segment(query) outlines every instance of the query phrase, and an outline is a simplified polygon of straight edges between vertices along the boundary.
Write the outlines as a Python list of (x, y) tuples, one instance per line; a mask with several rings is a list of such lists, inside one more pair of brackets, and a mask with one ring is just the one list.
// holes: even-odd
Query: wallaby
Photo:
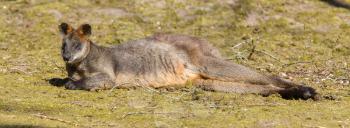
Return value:
[(131, 41), (110, 47), (99, 46), (88, 39), (91, 34), (91, 26), (85, 23), (76, 29), (66, 23), (59, 24), (59, 29), (62, 35), (62, 46), (61, 53), (67, 69), (69, 81), (64, 84), (67, 89), (75, 89), (94, 90), (116, 88), (124, 88), (141, 86), (156, 88), (174, 86), (183, 86), (187, 81), (192, 81), (193, 85), (204, 89), (205, 90), (241, 93), (254, 93), (266, 96), (276, 93), (280, 94), (284, 99), (316, 99), (317, 93), (313, 88), (293, 83), (280, 78), (261, 74), (244, 66), (233, 63), (222, 58), (218, 50), (206, 41), (201, 39), (184, 35), (160, 34), (145, 38)]

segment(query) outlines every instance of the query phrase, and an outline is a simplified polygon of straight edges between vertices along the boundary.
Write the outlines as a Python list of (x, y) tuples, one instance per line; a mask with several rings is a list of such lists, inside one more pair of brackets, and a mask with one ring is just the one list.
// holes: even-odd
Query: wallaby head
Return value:
[(74, 29), (73, 27), (66, 23), (62, 23), (59, 25), (59, 29), (62, 36), (62, 41), (61, 54), (62, 56), (64, 61), (69, 64), (79, 63), (81, 61), (86, 57), (89, 52), (90, 48), (90, 41), (88, 38), (91, 34), (91, 26), (88, 24), (84, 24), (77, 28), (79, 29)]

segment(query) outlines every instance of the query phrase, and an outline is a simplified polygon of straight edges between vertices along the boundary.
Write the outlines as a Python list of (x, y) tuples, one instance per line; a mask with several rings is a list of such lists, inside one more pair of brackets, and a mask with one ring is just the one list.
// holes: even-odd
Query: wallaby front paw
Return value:
[(65, 85), (65, 88), (71, 90), (75, 90), (79, 88), (71, 81), (68, 81)]

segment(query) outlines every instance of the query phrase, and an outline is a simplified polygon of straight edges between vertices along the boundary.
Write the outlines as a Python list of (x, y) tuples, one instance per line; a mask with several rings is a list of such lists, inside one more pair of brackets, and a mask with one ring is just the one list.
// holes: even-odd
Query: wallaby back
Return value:
[(195, 51), (197, 50), (204, 54), (202, 55), (209, 56), (218, 58), (222, 58), (222, 56), (217, 48), (213, 47), (208, 41), (198, 38), (184, 35), (178, 34), (156, 33), (158, 34), (156, 34), (147, 38), (155, 40), (159, 42), (164, 42), (169, 43), (179, 48), (184, 48), (188, 50), (188, 51), (196, 49)]

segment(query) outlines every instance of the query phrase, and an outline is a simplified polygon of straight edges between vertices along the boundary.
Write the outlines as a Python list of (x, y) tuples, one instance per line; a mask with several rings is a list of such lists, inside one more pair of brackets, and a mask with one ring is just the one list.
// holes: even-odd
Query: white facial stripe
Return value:
[(72, 61), (74, 61), (79, 59), (83, 57), (84, 57), (85, 53), (87, 50), (87, 46), (85, 45), (84, 44), (82, 50), (78, 51), (80, 52), (75, 53), (72, 59)]

